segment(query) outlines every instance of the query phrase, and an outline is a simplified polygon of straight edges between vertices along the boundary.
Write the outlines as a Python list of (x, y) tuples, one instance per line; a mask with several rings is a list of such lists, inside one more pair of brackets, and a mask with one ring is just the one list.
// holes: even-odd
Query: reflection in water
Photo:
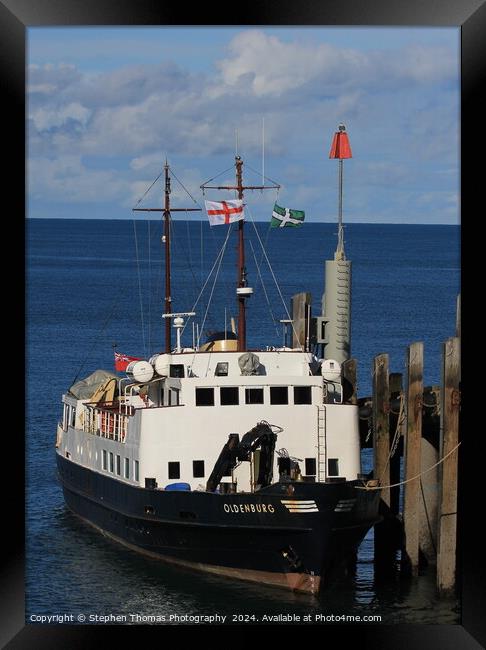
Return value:
[(437, 600), (435, 594), (435, 577), (431, 571), (417, 580), (401, 581), (398, 572), (383, 584), (375, 583), (373, 565), (373, 531), (369, 532), (361, 546), (356, 560), (335, 574), (318, 598), (305, 594), (296, 594), (265, 585), (235, 581), (173, 566), (138, 554), (101, 535), (60, 505), (53, 513), (53, 525), (41, 528), (30, 542), (44, 553), (43, 572), (56, 577), (55, 581), (45, 581), (42, 594), (35, 589), (36, 577), (30, 574), (27, 586), (27, 613), (61, 614), (59, 613), (166, 615), (226, 615), (229, 623), (233, 614), (268, 615), (287, 614), (382, 615), (382, 623), (418, 622), (427, 623), (458, 623), (457, 604)]

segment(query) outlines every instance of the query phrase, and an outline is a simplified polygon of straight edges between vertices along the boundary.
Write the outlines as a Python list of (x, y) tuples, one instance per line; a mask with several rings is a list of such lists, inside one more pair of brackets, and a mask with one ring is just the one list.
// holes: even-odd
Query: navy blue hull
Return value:
[(66, 502), (72, 511), (108, 535), (136, 550), (164, 560), (234, 578), (258, 581), (316, 594), (327, 572), (354, 552), (371, 526), (378, 520), (379, 491), (356, 490), (359, 481), (336, 483), (276, 483), (255, 493), (221, 494), (198, 491), (168, 491), (138, 487), (85, 468), (57, 454), (57, 464)]

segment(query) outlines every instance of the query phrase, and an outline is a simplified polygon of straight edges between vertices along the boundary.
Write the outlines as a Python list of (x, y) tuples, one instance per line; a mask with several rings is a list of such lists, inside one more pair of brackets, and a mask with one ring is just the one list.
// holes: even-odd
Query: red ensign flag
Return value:
[(135, 361), (141, 360), (141, 358), (133, 357), (122, 354), (115, 351), (114, 353), (115, 367), (115, 371), (125, 371), (130, 362)]

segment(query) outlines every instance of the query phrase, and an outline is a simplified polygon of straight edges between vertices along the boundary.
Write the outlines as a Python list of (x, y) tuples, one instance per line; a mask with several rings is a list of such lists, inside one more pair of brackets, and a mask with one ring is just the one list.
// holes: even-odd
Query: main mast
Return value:
[(133, 208), (132, 211), (163, 212), (164, 224), (164, 233), (163, 240), (165, 252), (165, 296), (164, 305), (165, 311), (164, 315), (165, 327), (165, 352), (169, 354), (172, 350), (171, 339), (171, 319), (172, 309), (171, 286), (171, 260), (170, 237), (170, 226), (171, 212), (180, 211), (188, 212), (189, 211), (200, 211), (200, 208), (171, 208), (170, 203), (171, 181), (169, 172), (170, 168), (166, 159), (164, 167), (165, 184), (164, 195), (164, 208)]
[[(171, 189), (170, 184), (169, 167), (166, 159), (164, 167), (165, 178), (164, 205), (164, 233), (165, 255), (165, 314), (171, 314), (171, 288), (170, 239), (170, 195)], [(171, 353), (171, 318), (165, 317), (165, 353)]]
[[(237, 289), (236, 291), (239, 305), (238, 318), (238, 351), (245, 351), (247, 346), (246, 337), (246, 299), (252, 295), (253, 289), (247, 285), (247, 275), (245, 263), (244, 219), (238, 220), (238, 236)], [(243, 185), (243, 160), (239, 155), (235, 155), (235, 164), (236, 182), (235, 186), (211, 186), (204, 183), (200, 189), (237, 190), (239, 200), (243, 200), (245, 190), (279, 189), (280, 185), (276, 184), (269, 186), (249, 186)]]

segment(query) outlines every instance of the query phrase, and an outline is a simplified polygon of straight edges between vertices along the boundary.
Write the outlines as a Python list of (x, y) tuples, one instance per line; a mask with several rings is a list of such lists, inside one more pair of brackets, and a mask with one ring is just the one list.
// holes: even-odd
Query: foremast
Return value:
[(143, 212), (163, 212), (164, 228), (164, 235), (163, 240), (165, 252), (165, 294), (164, 303), (165, 311), (164, 315), (165, 327), (165, 352), (169, 354), (172, 350), (171, 339), (171, 320), (172, 308), (171, 285), (171, 258), (170, 235), (170, 226), (171, 212), (178, 212), (201, 211), (201, 208), (172, 208), (170, 204), (171, 185), (170, 168), (166, 158), (164, 169), (164, 176), (165, 180), (164, 193), (164, 208), (133, 208), (132, 211)]
[[(236, 291), (239, 308), (238, 309), (238, 351), (246, 351), (247, 347), (246, 334), (246, 299), (252, 295), (253, 289), (247, 285), (247, 272), (245, 262), (245, 248), (244, 227), (245, 221), (242, 219), (238, 221), (238, 248), (237, 271), (237, 287)], [(243, 159), (237, 154), (235, 157), (235, 172), (236, 184), (233, 186), (212, 186), (205, 184), (200, 186), (203, 191), (206, 189), (229, 190), (237, 191), (239, 201), (244, 199), (244, 190), (280, 189), (280, 185), (276, 184), (268, 186), (265, 185), (253, 186), (243, 184)]]

